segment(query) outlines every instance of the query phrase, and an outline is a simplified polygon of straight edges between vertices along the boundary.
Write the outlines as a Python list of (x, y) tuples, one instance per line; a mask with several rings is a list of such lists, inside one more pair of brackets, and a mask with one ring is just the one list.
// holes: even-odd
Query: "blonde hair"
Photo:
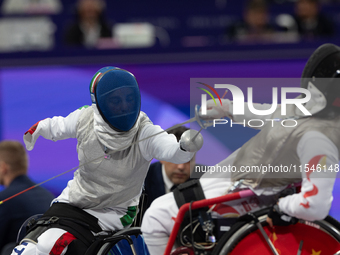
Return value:
[(24, 147), (20, 142), (16, 141), (6, 140), (8, 141), (4, 141), (0, 142), (0, 161), (3, 161), (10, 166), (10, 168), (13, 174), (16, 174), (27, 173), (28, 165), (28, 156)]

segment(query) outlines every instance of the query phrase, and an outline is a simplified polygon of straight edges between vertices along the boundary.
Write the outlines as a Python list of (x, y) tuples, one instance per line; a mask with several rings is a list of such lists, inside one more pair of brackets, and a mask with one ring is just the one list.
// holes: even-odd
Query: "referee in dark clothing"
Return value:
[[(30, 217), (39, 214), (43, 214), (50, 206), (50, 204), (54, 197), (49, 191), (40, 186), (38, 186), (7, 201), (1, 204), (0, 205), (0, 255), (7, 254), (7, 249), (11, 251), (14, 247), (17, 238), (18, 232), (23, 223)], [(0, 192), (0, 202), (36, 184), (27, 176), (28, 164), (28, 156), (25, 149), (22, 144), (16, 141), (10, 141), (9, 140), (0, 142), (0, 184), (4, 186), (4, 190)]]

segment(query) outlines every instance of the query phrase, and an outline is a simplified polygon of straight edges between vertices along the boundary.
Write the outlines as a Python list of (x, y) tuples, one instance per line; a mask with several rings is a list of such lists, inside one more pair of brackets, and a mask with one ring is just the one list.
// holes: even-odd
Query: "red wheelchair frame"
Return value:
[[(189, 203), (184, 204), (179, 210), (168, 242), (165, 250), (164, 255), (177, 254), (183, 254), (179, 252), (182, 248), (176, 249), (177, 253), (171, 252), (176, 240), (176, 238), (185, 214), (187, 211), (196, 209), (221, 203), (248, 197), (255, 195), (253, 191), (249, 189), (245, 190), (228, 194), (218, 197), (196, 201)], [(337, 234), (339, 238), (332, 240), (338, 242), (339, 244), (337, 247), (340, 247), (340, 227), (340, 223), (328, 216), (327, 218), (331, 218), (331, 225), (333, 224), (338, 233)], [(270, 254), (282, 254), (277, 252), (274, 246), (270, 247), (271, 241), (266, 240), (268, 248)], [(192, 250), (186, 247), (182, 247), (183, 253), (191, 255), (195, 253)], [(265, 237), (265, 234), (261, 224), (256, 224), (259, 229)], [(340, 254), (340, 248), (339, 251), (334, 254)], [(286, 226), (282, 228), (287, 228)], [(299, 255), (301, 253), (301, 249), (300, 251)]]
[[(250, 190), (244, 190), (237, 192), (233, 193), (214, 198), (201, 200), (197, 201), (191, 203), (191, 209), (194, 210), (203, 207), (221, 203), (238, 199), (251, 196), (254, 195), (254, 192)], [(167, 245), (165, 250), (164, 255), (170, 255), (172, 248), (174, 244), (181, 224), (183, 220), (185, 214), (190, 208), (190, 203), (186, 203), (180, 208), (178, 213)]]

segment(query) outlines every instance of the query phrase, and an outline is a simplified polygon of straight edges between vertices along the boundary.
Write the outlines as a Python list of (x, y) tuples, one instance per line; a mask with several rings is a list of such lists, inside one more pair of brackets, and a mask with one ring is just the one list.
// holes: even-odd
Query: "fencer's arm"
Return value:
[[(251, 112), (248, 107), (248, 103), (244, 103), (244, 114), (242, 115), (238, 115), (234, 114), (234, 107), (233, 102), (228, 99), (221, 99), (222, 103), (222, 106), (219, 102), (219, 100), (216, 100), (216, 105), (215, 103), (212, 99), (207, 101), (207, 112), (204, 116), (200, 110), (200, 117), (203, 119), (221, 119), (227, 117), (231, 119), (235, 122), (243, 122), (244, 119), (247, 122), (252, 119), (260, 119), (264, 120), (269, 119), (271, 118), (272, 114), (262, 115), (257, 115)], [(270, 104), (264, 104), (254, 103), (253, 106), (256, 110), (261, 110), (261, 111), (270, 109), (272, 105)]]
[[(265, 121), (266, 119), (270, 119), (272, 118), (272, 114), (264, 115), (257, 115), (253, 113), (249, 110), (248, 105), (249, 104), (245, 103), (244, 108), (244, 115), (236, 115), (232, 114), (232, 119), (236, 122), (240, 122), (244, 120), (245, 118), (246, 122), (247, 122), (252, 119), (260, 119)], [(267, 110), (271, 108), (272, 106), (271, 104), (267, 104), (253, 103), (254, 108), (257, 110)]]
[(305, 134), (298, 143), (297, 151), (302, 165), (308, 164), (308, 168), (302, 172), (302, 178), (303, 176), (301, 191), (300, 193), (281, 198), (278, 203), (280, 210), (289, 215), (310, 221), (323, 219), (328, 215), (333, 199), (332, 193), (336, 175), (336, 171), (328, 171), (327, 173), (310, 170), (317, 167), (324, 169), (324, 164), (327, 169), (339, 167), (338, 150), (337, 148), (331, 140), (321, 133), (316, 131), (310, 131)]
[(79, 117), (81, 113), (85, 108), (81, 108), (71, 113), (66, 117), (56, 116), (52, 118), (47, 118), (38, 122), (31, 127), (24, 135), (23, 139), (26, 146), (26, 149), (30, 151), (34, 148), (35, 143), (39, 136), (43, 136), (44, 138), (49, 140), (56, 141), (65, 139), (70, 138), (76, 138), (76, 124)]
[[(139, 143), (140, 150), (143, 156), (146, 160), (150, 160), (154, 158), (158, 160), (162, 160), (178, 164), (187, 162), (191, 160), (195, 153), (193, 152), (183, 151), (180, 146), (176, 139), (175, 135), (164, 132), (160, 134), (157, 134), (164, 130), (160, 126), (151, 124), (143, 127), (141, 131), (140, 139), (149, 138)], [(158, 135), (153, 136), (154, 134)]]

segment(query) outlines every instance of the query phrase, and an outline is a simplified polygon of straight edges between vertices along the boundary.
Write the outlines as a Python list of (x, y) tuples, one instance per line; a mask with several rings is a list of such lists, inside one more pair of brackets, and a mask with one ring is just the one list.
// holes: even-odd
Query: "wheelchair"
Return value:
[(266, 219), (269, 208), (263, 209), (251, 214), (248, 214), (240, 217), (231, 225), (229, 230), (224, 232), (216, 242), (202, 243), (189, 242), (186, 246), (181, 246), (171, 252), (173, 246), (178, 239), (180, 226), (186, 212), (211, 205), (212, 205), (255, 195), (251, 190), (244, 190), (211, 199), (206, 199), (184, 204), (179, 210), (164, 255), (178, 255), (185, 254), (192, 255), (196, 254), (213, 255), (291, 255), (320, 255), (324, 254), (331, 255), (340, 255), (340, 223), (328, 215), (324, 220), (310, 222), (305, 220), (299, 220), (298, 224), (287, 226), (276, 226), (273, 228), (269, 227)]
[[(86, 255), (149, 255), (149, 253), (143, 239), (141, 231), (139, 225), (134, 227), (130, 227), (116, 232), (100, 235), (101, 237), (97, 240), (100, 240), (99, 245), (95, 245), (94, 248), (90, 247), (86, 253)], [(8, 248), (0, 255), (9, 255), (18, 243), (19, 244), (22, 239), (25, 238), (27, 226), (31, 220), (36, 221), (42, 217), (42, 213), (38, 215), (35, 215), (26, 220), (19, 231), (17, 237), (17, 241), (8, 245)]]
[(101, 247), (96, 254), (97, 255), (147, 255), (149, 254), (146, 246), (142, 237), (142, 233), (141, 232), (140, 227), (132, 227), (130, 228), (121, 230), (117, 232), (111, 236), (104, 239)]

